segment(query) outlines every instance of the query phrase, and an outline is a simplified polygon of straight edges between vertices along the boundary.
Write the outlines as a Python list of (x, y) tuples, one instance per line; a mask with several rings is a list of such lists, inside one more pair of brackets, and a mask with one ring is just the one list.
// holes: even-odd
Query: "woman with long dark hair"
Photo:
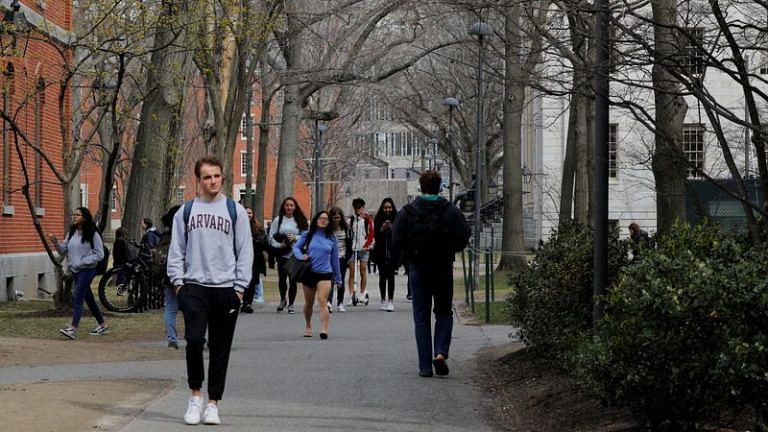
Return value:
[(97, 321), (98, 326), (89, 333), (93, 335), (105, 335), (110, 331), (96, 302), (90, 286), (96, 274), (96, 266), (104, 257), (104, 249), (102, 239), (97, 230), (92, 215), (86, 207), (79, 207), (74, 210), (71, 216), (72, 223), (63, 241), (58, 241), (55, 235), (49, 233), (47, 237), (61, 255), (66, 255), (69, 268), (73, 275), (74, 281), (73, 304), (73, 315), (70, 323), (58, 331), (69, 339), (76, 339), (76, 331), (83, 313), (83, 301), (85, 301)]
[(328, 296), (331, 289), (332, 283), (341, 283), (337, 242), (330, 224), (328, 212), (320, 211), (313, 217), (308, 232), (302, 235), (295, 244), (293, 248), (293, 254), (297, 259), (310, 261), (310, 268), (304, 276), (302, 282), (305, 301), (303, 310), (305, 319), (304, 337), (312, 337), (311, 321), (315, 299), (318, 301), (320, 318), (320, 339), (327, 339), (330, 319), (330, 312), (327, 306)]
[[(352, 237), (342, 209), (338, 206), (334, 206), (329, 210), (330, 226), (335, 236), (337, 242), (341, 275), (341, 283), (337, 284), (336, 289), (337, 294), (336, 303), (336, 310), (339, 312), (347, 312), (343, 302), (345, 289), (344, 282), (345, 274), (348, 267), (347, 261), (347, 257), (351, 256)], [(332, 288), (329, 294), (329, 303), (334, 304), (334, 292)]]
[(248, 313), (253, 313), (253, 308), (252, 303), (255, 303), (256, 307), (260, 308), (264, 306), (263, 286), (261, 279), (261, 275), (266, 275), (266, 270), (267, 266), (264, 256), (264, 252), (268, 243), (266, 233), (264, 228), (260, 221), (256, 218), (252, 208), (247, 206), (245, 208), (248, 215), (251, 231), (254, 255), (252, 267), (252, 279), (248, 287), (244, 292), (243, 301), (241, 308), (241, 312)]
[(392, 224), (398, 211), (392, 199), (387, 196), (382, 202), (374, 219), (374, 236), (375, 240), (374, 247), (372, 254), (372, 259), (376, 264), (378, 268), (379, 282), (379, 286), (381, 301), (379, 309), (385, 311), (390, 312), (394, 312), (395, 272), (400, 264), (398, 250), (393, 246), (392, 233)]
[(297, 282), (290, 280), (284, 266), (292, 252), (292, 246), (301, 234), (308, 229), (308, 222), (296, 199), (292, 197), (286, 197), (281, 204), (278, 216), (271, 222), (268, 240), (272, 248), (278, 251), (277, 263), (278, 271), (278, 285), (281, 299), (276, 312), (282, 312), (287, 306), (289, 315), (295, 313), (294, 304), (297, 291)]

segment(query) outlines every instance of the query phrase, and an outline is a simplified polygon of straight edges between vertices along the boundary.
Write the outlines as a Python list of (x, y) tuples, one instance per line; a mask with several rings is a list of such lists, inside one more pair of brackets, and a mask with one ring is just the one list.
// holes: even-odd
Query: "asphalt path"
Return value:
[[(252, 314), (240, 314), (229, 365), (226, 389), (220, 405), (221, 426), (197, 426), (204, 429), (225, 428), (229, 431), (457, 431), (495, 431), (487, 420), (483, 397), (473, 375), (475, 355), (483, 348), (508, 342), (509, 327), (465, 325), (455, 321), (448, 377), (421, 378), (418, 373), (411, 304), (404, 299), (405, 278), (398, 275), (395, 312), (378, 311), (377, 275), (371, 274), (368, 283), (376, 283), (369, 306), (348, 307), (348, 313), (332, 313), (328, 340), (319, 339), (319, 319), (316, 305), (313, 320), (314, 338), (302, 338), (304, 321), (301, 311), (303, 299), (300, 288), (295, 315), (275, 312), (275, 305), (268, 305)], [(0, 383), (138, 377), (176, 380), (179, 384), (165, 395), (152, 403), (122, 430), (129, 432), (190, 431), (182, 420), (189, 394), (184, 360), (174, 360), (34, 367), (16, 367), (0, 369)]]

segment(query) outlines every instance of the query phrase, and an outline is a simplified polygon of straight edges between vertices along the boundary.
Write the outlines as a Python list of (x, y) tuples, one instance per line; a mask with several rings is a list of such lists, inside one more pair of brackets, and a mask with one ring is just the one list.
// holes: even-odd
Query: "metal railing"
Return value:
[(491, 248), (482, 249), (478, 254), (473, 248), (467, 248), (462, 254), (462, 265), (465, 287), (465, 303), (470, 306), (473, 314), (476, 314), (476, 307), (475, 292), (480, 288), (475, 286), (475, 280), (480, 281), (479, 275), (475, 278), (473, 262), (475, 258), (479, 258), (481, 263), (485, 268), (485, 285), (484, 289), (485, 299), (485, 323), (490, 323), (490, 311), (491, 303), (495, 301), (495, 282), (494, 284), (495, 269), (494, 254)]

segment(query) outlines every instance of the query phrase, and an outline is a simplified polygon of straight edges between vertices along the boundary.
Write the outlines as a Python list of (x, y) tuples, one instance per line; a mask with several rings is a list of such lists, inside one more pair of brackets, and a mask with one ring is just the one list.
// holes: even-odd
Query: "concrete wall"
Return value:
[(55, 275), (54, 268), (46, 254), (40, 253), (19, 253), (15, 254), (0, 254), (0, 302), (15, 300), (15, 292), (21, 292), (25, 298), (46, 298), (50, 296), (45, 291), (53, 293), (55, 289)]

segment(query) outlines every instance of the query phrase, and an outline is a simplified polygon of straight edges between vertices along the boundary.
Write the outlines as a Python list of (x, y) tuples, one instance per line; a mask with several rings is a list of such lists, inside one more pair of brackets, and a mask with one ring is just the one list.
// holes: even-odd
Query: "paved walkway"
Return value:
[[(404, 298), (405, 278), (398, 275), (398, 289), (395, 313), (379, 312), (377, 284), (369, 306), (349, 307), (347, 313), (332, 313), (329, 340), (320, 340), (317, 334), (319, 324), (316, 312), (314, 319), (315, 337), (302, 338), (303, 318), (301, 314), (275, 313), (274, 305), (269, 305), (251, 315), (242, 314), (239, 318), (224, 397), (220, 407), (223, 428), (229, 431), (441, 431), (494, 431), (483, 418), (482, 395), (472, 380), (472, 362), (477, 351), (483, 347), (508, 342), (509, 327), (455, 325), (450, 364), (452, 374), (447, 378), (419, 378), (410, 305)], [(151, 404), (123, 430), (132, 432), (171, 431), (189, 431), (182, 418), (188, 396), (184, 361), (167, 361), (72, 365), (37, 368), (16, 367), (0, 369), (0, 383), (29, 382), (46, 378), (54, 380), (130, 377), (173, 379), (179, 384), (167, 394)], [(375, 273), (370, 282), (378, 282)], [(301, 292), (296, 303), (303, 302)]]

